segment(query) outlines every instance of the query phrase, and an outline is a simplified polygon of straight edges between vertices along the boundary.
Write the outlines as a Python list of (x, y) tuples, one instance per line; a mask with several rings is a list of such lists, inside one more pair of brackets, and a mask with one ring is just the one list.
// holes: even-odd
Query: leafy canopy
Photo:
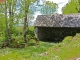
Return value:
[(66, 4), (64, 8), (63, 6), (63, 10), (62, 8), (63, 11), (63, 14), (75, 13), (79, 13), (80, 9), (80, 0), (70, 0), (69, 3)]

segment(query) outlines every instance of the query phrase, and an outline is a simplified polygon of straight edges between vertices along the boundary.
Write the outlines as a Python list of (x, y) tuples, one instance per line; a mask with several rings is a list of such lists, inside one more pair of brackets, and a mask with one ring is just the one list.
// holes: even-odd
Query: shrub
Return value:
[(0, 49), (2, 45), (4, 43), (5, 39), (4, 37), (0, 37)]
[(15, 36), (17, 37), (13, 37), (13, 39), (9, 46), (10, 47), (16, 47), (16, 48), (20, 47), (20, 45), (24, 43), (23, 38), (22, 36)]
[(68, 36), (64, 38), (63, 42), (66, 43), (70, 43), (72, 39), (72, 36)]

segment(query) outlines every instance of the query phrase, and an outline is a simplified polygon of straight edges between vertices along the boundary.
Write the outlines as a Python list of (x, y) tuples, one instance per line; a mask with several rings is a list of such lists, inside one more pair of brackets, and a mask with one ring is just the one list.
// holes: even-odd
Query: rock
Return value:
[(43, 52), (45, 53), (41, 53), (40, 56), (43, 56), (48, 55), (48, 52)]
[(76, 58), (75, 60), (80, 60), (80, 58)]

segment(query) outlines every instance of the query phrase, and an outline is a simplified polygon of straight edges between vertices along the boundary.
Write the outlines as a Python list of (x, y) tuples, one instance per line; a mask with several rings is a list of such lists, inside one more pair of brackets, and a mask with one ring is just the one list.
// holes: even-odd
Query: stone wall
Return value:
[(80, 28), (63, 28), (65, 27), (60, 28), (56, 27), (58, 28), (45, 27), (36, 27), (37, 29), (37, 34), (36, 32), (37, 38), (41, 39), (39, 40), (50, 41), (61, 41), (67, 36), (75, 36), (77, 34), (75, 33), (80, 33)]

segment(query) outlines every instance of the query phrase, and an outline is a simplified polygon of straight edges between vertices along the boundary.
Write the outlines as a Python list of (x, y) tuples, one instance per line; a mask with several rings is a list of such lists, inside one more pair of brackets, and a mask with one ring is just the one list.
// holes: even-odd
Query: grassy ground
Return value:
[(80, 36), (76, 35), (76, 36), (72, 38), (73, 37), (69, 37), (71, 36), (65, 38), (63, 41), (63, 42), (60, 43), (55, 45), (55, 46), (52, 47), (47, 50), (48, 54), (49, 53), (46, 57), (49, 57), (45, 59), (48, 60), (48, 59), (51, 60), (73, 60), (80, 57), (80, 37), (79, 39)]
[(54, 44), (49, 43), (45, 42), (40, 42), (40, 44), (35, 46), (31, 46), (24, 48), (8, 48), (0, 49), (0, 60), (37, 60), (37, 58), (39, 55), (40, 54), (48, 50), (48, 48), (53, 46)]
[[(41, 40), (39, 45), (28, 46), (24, 48), (6, 48), (0, 49), (0, 60), (74, 60), (75, 58), (79, 58), (80, 56), (80, 35), (79, 34), (75, 34), (77, 35), (73, 37), (69, 36), (65, 38), (62, 42), (58, 43), (55, 43), (43, 42)], [(29, 28), (32, 30), (33, 30), (33, 27)]]

